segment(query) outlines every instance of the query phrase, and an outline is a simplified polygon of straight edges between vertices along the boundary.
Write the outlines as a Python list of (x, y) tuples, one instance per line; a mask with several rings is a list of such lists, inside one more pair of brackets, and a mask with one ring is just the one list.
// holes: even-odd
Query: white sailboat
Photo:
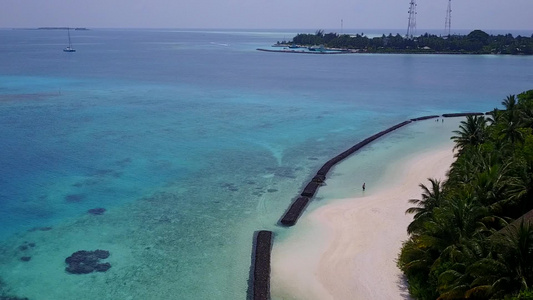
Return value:
[(70, 35), (70, 28), (67, 28), (68, 36), (68, 40), (69, 42), (67, 47), (62, 50), (65, 52), (75, 52), (77, 51), (73, 48), (72, 47)]

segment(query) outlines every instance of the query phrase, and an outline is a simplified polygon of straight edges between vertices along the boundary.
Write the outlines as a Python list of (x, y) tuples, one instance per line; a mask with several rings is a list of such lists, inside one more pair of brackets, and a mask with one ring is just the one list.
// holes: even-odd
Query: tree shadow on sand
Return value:
[(396, 281), (398, 288), (400, 292), (400, 297), (405, 300), (413, 300), (409, 293), (408, 286), (407, 278), (403, 274), (398, 276), (398, 280)]

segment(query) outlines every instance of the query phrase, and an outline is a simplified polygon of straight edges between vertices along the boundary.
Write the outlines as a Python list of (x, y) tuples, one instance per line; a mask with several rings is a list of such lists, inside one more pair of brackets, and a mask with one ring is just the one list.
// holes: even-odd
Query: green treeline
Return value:
[(428, 184), (420, 184), (422, 191), (421, 198), (408, 200), (413, 206), (405, 212), (414, 214), (413, 222), (408, 226), (409, 239), (405, 241), (398, 259), (398, 265), (407, 278), (411, 295), (416, 299), (533, 299), (533, 219), (519, 218), (533, 209), (533, 89), (515, 96), (510, 94), (502, 103), (504, 110), (495, 110), (485, 116), (468, 116), (454, 133), (456, 160), (452, 165), (445, 182), (430, 178)]
[(314, 34), (297, 34), (290, 43), (303, 46), (323, 45), (328, 48), (338, 48), (356, 50), (374, 53), (454, 53), (477, 54), (515, 54), (533, 55), (533, 35), (530, 37), (524, 37), (520, 36), (514, 37), (510, 34), (504, 35), (490, 35), (480, 30), (475, 30), (466, 35), (452, 35), (444, 37), (433, 35), (427, 33), (413, 39), (407, 39), (398, 34), (371, 38), (366, 37), (362, 34), (350, 35), (346, 34), (340, 35), (336, 33), (330, 33), (324, 34), (323, 30), (319, 30)]

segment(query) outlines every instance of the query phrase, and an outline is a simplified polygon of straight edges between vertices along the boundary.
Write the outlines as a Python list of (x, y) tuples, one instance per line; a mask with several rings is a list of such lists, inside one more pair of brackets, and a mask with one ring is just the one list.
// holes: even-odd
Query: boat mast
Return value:
[(70, 28), (67, 28), (68, 36), (69, 44), (69, 48), (72, 48), (71, 43), (70, 32)]

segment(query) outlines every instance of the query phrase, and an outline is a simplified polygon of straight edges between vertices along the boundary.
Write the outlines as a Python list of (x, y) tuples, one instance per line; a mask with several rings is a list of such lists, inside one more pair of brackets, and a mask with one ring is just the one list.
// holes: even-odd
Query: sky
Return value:
[[(133, 28), (262, 29), (340, 29), (342, 19), (342, 27), (348, 29), (398, 29), (407, 28), (409, 0), (217, 0), (0, 0), (0, 28), (69, 27), (108, 28)], [(512, 30), (533, 30), (533, 0), (452, 0), (452, 29)], [(445, 19), (448, 0), (417, 0), (417, 29), (444, 29)]]

